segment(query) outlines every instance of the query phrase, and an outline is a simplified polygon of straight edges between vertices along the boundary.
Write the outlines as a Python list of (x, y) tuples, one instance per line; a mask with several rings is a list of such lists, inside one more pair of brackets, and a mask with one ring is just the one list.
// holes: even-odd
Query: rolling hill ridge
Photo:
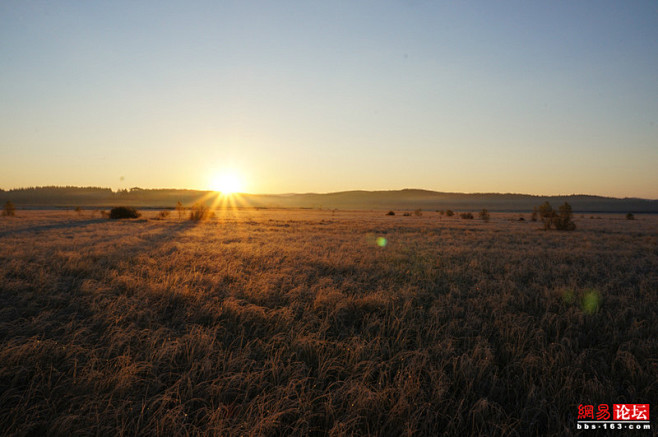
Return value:
[[(615, 212), (658, 213), (658, 200), (634, 198), (617, 198), (578, 194), (574, 195), (543, 196), (504, 193), (453, 193), (414, 189), (367, 191), (361, 190), (326, 193), (276, 194), (241, 194), (235, 197), (235, 204), (242, 207), (277, 208), (306, 208), (367, 210), (372, 209), (398, 209), (405, 210), (422, 209), (427, 210), (452, 209), (457, 211), (486, 209), (493, 211), (524, 212), (546, 201), (556, 206), (568, 201), (576, 212)], [(217, 195), (210, 191), (171, 189), (142, 189), (137, 187), (115, 192), (108, 188), (94, 187), (33, 187), (0, 191), (0, 202), (10, 201), (20, 208), (55, 207), (108, 207), (120, 205), (139, 207), (164, 208), (172, 207), (179, 201), (187, 206), (201, 200), (209, 205), (216, 201)]]

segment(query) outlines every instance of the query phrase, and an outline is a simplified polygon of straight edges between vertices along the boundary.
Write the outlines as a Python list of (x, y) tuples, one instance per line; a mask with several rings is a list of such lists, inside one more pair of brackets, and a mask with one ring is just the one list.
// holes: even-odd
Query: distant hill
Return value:
[[(575, 212), (615, 212), (658, 213), (658, 200), (631, 198), (616, 198), (586, 195), (552, 196), (538, 196), (522, 194), (480, 193), (450, 193), (416, 189), (405, 189), (388, 191), (349, 191), (321, 194), (314, 193), (298, 194), (244, 194), (235, 199), (238, 205), (247, 207), (294, 208), (411, 210), (416, 209), (431, 210), (452, 209), (456, 211), (475, 211), (485, 208), (491, 211), (502, 211), (519, 212), (528, 211), (547, 200), (555, 207), (565, 202), (570, 203)], [(32, 187), (5, 191), (0, 189), (0, 202), (12, 201), (18, 208), (35, 207), (109, 207), (119, 205), (160, 208), (173, 207), (179, 201), (188, 206), (199, 200), (211, 206), (218, 194), (209, 191), (167, 189), (147, 189), (135, 188), (113, 192), (110, 188), (92, 187)]]
[(546, 201), (556, 207), (565, 202), (570, 203), (575, 212), (647, 212), (658, 213), (658, 200), (627, 198), (622, 199), (587, 195), (549, 196), (538, 196), (522, 194), (480, 193), (451, 193), (414, 189), (405, 189), (392, 191), (351, 191), (322, 194), (296, 194), (273, 196), (265, 196), (253, 195), (249, 197), (257, 203), (287, 206), (322, 208), (357, 209), (402, 209), (407, 210), (420, 208), (426, 210), (452, 209), (458, 211), (465, 210), (474, 211), (486, 208), (491, 211), (528, 211)]

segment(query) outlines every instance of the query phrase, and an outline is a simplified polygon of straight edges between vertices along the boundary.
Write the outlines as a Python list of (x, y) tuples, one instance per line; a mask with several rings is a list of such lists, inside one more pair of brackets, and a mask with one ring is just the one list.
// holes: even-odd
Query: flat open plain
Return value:
[(205, 222), (180, 221), (174, 210), (165, 220), (156, 220), (157, 211), (146, 211), (143, 219), (110, 221), (93, 211), (18, 211), (15, 218), (0, 218), (0, 431), (6, 435), (327, 435), (573, 435), (579, 404), (655, 403), (658, 399), (658, 217), (638, 215), (636, 221), (624, 220), (622, 215), (574, 215), (577, 229), (572, 232), (542, 231), (540, 223), (518, 221), (518, 214), (493, 214), (490, 223), (424, 212), (422, 217), (384, 216), (386, 211), (246, 210), (217, 211), (217, 217)]

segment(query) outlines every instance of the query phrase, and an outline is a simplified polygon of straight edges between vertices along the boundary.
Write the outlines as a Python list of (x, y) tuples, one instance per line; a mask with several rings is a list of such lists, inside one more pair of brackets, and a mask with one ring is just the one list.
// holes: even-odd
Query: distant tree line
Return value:
[(179, 199), (186, 204), (192, 204), (200, 200), (206, 193), (201, 191), (165, 189), (148, 190), (135, 187), (114, 192), (110, 188), (92, 187), (75, 187), (69, 186), (63, 187), (49, 186), (47, 187), (31, 187), (21, 188), (4, 191), (0, 190), (0, 202), (12, 201), (15, 205), (56, 206), (109, 206), (118, 204), (129, 206), (163, 206), (175, 204)]

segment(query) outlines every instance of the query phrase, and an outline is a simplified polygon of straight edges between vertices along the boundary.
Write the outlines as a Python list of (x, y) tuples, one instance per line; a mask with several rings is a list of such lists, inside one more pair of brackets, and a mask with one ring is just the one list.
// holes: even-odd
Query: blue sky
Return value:
[(206, 188), (223, 172), (239, 173), (246, 192), (326, 192), (353, 189), (425, 188), (442, 191), (553, 194), (581, 193), (658, 198), (658, 3), (654, 1), (436, 2), (425, 1), (277, 2), (56, 2), (7, 1), (0, 3), (0, 159), (6, 164), (0, 175), (0, 188), (40, 185), (72, 185)]

